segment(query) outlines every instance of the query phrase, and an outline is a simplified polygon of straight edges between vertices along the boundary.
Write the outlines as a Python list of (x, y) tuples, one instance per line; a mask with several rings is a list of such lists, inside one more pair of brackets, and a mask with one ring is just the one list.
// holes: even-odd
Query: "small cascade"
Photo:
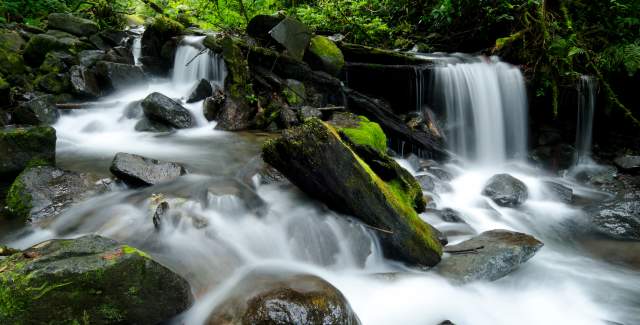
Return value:
[(426, 85), (425, 84), (425, 72), (424, 68), (419, 67), (415, 67), (414, 69), (416, 77), (416, 83), (415, 87), (416, 97), (416, 112), (422, 112), (425, 104)]
[(596, 82), (593, 77), (582, 75), (578, 87), (578, 110), (576, 130), (576, 164), (589, 164), (591, 161), (592, 134), (596, 95)]
[(133, 38), (131, 49), (132, 47), (132, 53), (134, 60), (134, 64), (137, 65), (141, 65), (140, 60), (142, 48), (142, 43), (141, 43), (143, 32), (144, 34), (144, 28), (145, 27), (141, 26), (139, 27), (133, 28), (129, 30), (133, 34), (132, 38)]
[(222, 86), (227, 73), (222, 57), (218, 54), (213, 53), (202, 44), (205, 36), (186, 36), (179, 44), (175, 57), (172, 78), (173, 85), (180, 86), (184, 85), (191, 86), (202, 79), (217, 83)]
[(484, 58), (458, 58), (455, 62), (451, 60), (443, 60), (442, 66), (436, 67), (433, 74), (432, 105), (438, 110), (447, 114), (447, 139), (450, 150), (461, 158), (486, 165), (506, 162), (507, 158), (522, 158), (526, 156), (527, 144), (527, 99), (524, 79), (519, 69), (493, 57), (488, 60)]

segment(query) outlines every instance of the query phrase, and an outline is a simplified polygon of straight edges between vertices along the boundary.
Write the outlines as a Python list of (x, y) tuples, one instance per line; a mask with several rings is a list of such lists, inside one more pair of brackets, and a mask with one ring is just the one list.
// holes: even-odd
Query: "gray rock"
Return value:
[(71, 89), (74, 94), (81, 97), (86, 98), (96, 98), (102, 96), (102, 91), (98, 83), (98, 79), (94, 72), (84, 66), (76, 65), (71, 68), (70, 73), (70, 79)]
[(571, 203), (573, 200), (573, 190), (570, 188), (559, 183), (550, 181), (545, 181), (544, 183), (546, 187), (550, 190), (553, 195), (553, 198), (566, 203)]
[(121, 46), (117, 46), (106, 51), (103, 60), (106, 61), (124, 64), (131, 65), (135, 64), (131, 49)]
[(603, 203), (594, 208), (589, 211), (593, 225), (597, 231), (612, 238), (622, 240), (629, 240), (640, 241), (640, 201), (633, 199), (618, 199)]
[(293, 18), (287, 17), (275, 26), (269, 33), (271, 37), (287, 49), (288, 54), (292, 57), (298, 60), (302, 60), (305, 50), (309, 43), (311, 37), (311, 33), (307, 26)]
[(62, 30), (78, 36), (88, 36), (97, 33), (99, 29), (97, 24), (90, 20), (74, 16), (70, 14), (58, 13), (51, 13), (48, 17), (48, 28)]
[(44, 95), (31, 100), (20, 105), (17, 110), (14, 111), (13, 116), (15, 122), (22, 124), (39, 125), (54, 124), (58, 119), (60, 114), (55, 104), (55, 97), (52, 95)]
[(154, 92), (146, 97), (141, 104), (145, 115), (149, 119), (169, 125), (179, 129), (189, 128), (195, 125), (194, 119), (189, 111), (178, 103), (170, 98), (157, 92)]
[(521, 181), (508, 174), (498, 174), (491, 177), (487, 183), (482, 193), (484, 195), (489, 197), (498, 205), (506, 207), (516, 207), (521, 205), (528, 197), (528, 190), (525, 184)]
[(104, 59), (105, 52), (101, 50), (85, 50), (78, 53), (78, 60), (80, 65), (88, 68), (93, 66), (99, 61)]
[(451, 253), (449, 257), (443, 259), (441, 263), (436, 266), (436, 271), (441, 275), (457, 283), (465, 283), (475, 281), (494, 281), (503, 277), (514, 271), (517, 267), (527, 261), (536, 254), (543, 244), (535, 238), (526, 234), (504, 230), (490, 230), (459, 244), (446, 247), (445, 252)]
[(339, 290), (326, 281), (316, 276), (309, 275), (275, 274), (270, 274), (253, 272), (243, 279), (231, 292), (228, 299), (216, 308), (209, 317), (206, 324), (296, 324), (355, 325), (360, 324), (360, 320), (352, 309), (349, 303)]
[(38, 34), (31, 37), (23, 52), (23, 56), (26, 63), (36, 67), (40, 66), (44, 60), (47, 53), (51, 51), (63, 51), (70, 50), (79, 43), (79, 40), (72, 38), (64, 38), (60, 39), (48, 34)]
[(123, 112), (123, 117), (129, 119), (135, 119), (142, 118), (144, 114), (143, 111), (141, 104), (142, 100), (137, 100), (139, 101), (134, 101), (128, 104), (125, 108)]
[(299, 116), (300, 120), (304, 122), (306, 119), (313, 118), (322, 118), (322, 112), (317, 108), (308, 106), (304, 106), (299, 109)]
[[(12, 308), (3, 311), (2, 322), (6, 324), (68, 324), (70, 320), (81, 320), (87, 324), (157, 324), (162, 323), (180, 314), (191, 306), (193, 299), (188, 282), (181, 277), (155, 261), (147, 254), (137, 249), (97, 235), (89, 235), (74, 239), (55, 239), (40, 243), (22, 252), (0, 261), (0, 269), (4, 271), (0, 281), (3, 292), (12, 298)], [(37, 304), (29, 303), (36, 300)]]
[(231, 97), (226, 97), (224, 103), (217, 116), (217, 120), (218, 124), (214, 128), (218, 130), (235, 131), (245, 130), (250, 128), (253, 122), (255, 115), (255, 109), (249, 106), (245, 101), (236, 99)]
[(123, 90), (142, 83), (145, 81), (145, 75), (141, 67), (137, 66), (103, 61), (96, 62), (96, 69), (97, 75), (106, 86), (115, 90)]
[(155, 132), (159, 133), (164, 132), (170, 132), (174, 130), (172, 127), (163, 123), (159, 122), (144, 117), (138, 121), (134, 127), (135, 130), (139, 132)]
[(280, 111), (279, 118), (279, 123), (281, 127), (285, 129), (300, 124), (300, 122), (297, 115), (292, 109), (287, 107), (283, 107)]
[(7, 196), (7, 207), (12, 216), (34, 222), (39, 222), (57, 216), (75, 203), (79, 202), (104, 189), (97, 183), (97, 179), (93, 179), (89, 175), (72, 172), (49, 166), (29, 167), (19, 175), (12, 185)]
[(166, 162), (148, 158), (137, 155), (125, 153), (117, 153), (114, 158), (111, 165), (110, 170), (115, 176), (132, 186), (143, 186), (152, 185), (173, 180), (187, 173), (186, 169), (180, 164), (172, 162)]
[(444, 221), (452, 223), (465, 223), (464, 218), (463, 220), (459, 212), (450, 208), (445, 208), (441, 210), (433, 209), (427, 209), (424, 213), (429, 213), (437, 215), (440, 218)]
[(192, 103), (203, 100), (208, 97), (213, 96), (213, 88), (210, 82), (203, 78), (196, 86), (191, 93), (187, 99), (187, 103)]
[(206, 98), (203, 104), (203, 113), (205, 117), (208, 121), (212, 121), (217, 119), (218, 115), (224, 106), (226, 98), (222, 92), (219, 92), (210, 97)]
[(55, 165), (56, 131), (52, 127), (46, 126), (31, 127), (5, 126), (0, 129), (0, 176), (15, 175), (19, 173), (31, 162), (37, 162)]
[(40, 76), (36, 79), (38, 88), (46, 93), (53, 94), (60, 94), (68, 92), (70, 85), (69, 74), (65, 73), (49, 73), (45, 75)]
[(635, 172), (640, 171), (640, 156), (634, 156), (629, 155), (625, 156), (617, 157), (614, 161), (616, 165), (617, 166), (621, 169), (625, 171), (631, 172)]

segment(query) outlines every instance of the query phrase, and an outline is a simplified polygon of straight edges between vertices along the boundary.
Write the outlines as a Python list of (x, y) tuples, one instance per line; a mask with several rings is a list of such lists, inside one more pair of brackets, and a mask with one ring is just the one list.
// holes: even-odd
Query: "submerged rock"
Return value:
[(213, 94), (213, 88), (210, 82), (206, 79), (202, 79), (196, 86), (191, 93), (187, 99), (187, 103), (192, 103), (203, 100)]
[(10, 188), (6, 198), (6, 203), (8, 210), (13, 217), (36, 222), (59, 215), (73, 204), (79, 202), (104, 189), (99, 186), (96, 181), (85, 174), (76, 173), (49, 166), (29, 167), (19, 175)]
[(97, 24), (93, 21), (74, 16), (70, 14), (60, 13), (51, 13), (48, 17), (48, 28), (52, 29), (56, 29), (68, 32), (77, 36), (88, 36), (97, 33), (99, 28)]
[(612, 238), (622, 240), (631, 240), (640, 241), (640, 202), (636, 199), (621, 199), (603, 203), (594, 208), (590, 211), (591, 219), (594, 226), (597, 231)]
[(111, 165), (110, 170), (113, 174), (126, 183), (132, 186), (143, 186), (152, 185), (173, 180), (187, 173), (186, 169), (181, 165), (177, 163), (160, 161), (133, 154), (123, 153), (117, 153), (114, 158)]
[(636, 172), (640, 171), (640, 156), (634, 156), (629, 155), (625, 156), (617, 157), (614, 161), (616, 165), (617, 166), (624, 171), (631, 172)]
[(548, 189), (552, 192), (553, 198), (562, 202), (569, 203), (573, 202), (573, 190), (570, 188), (559, 183), (550, 181), (545, 181), (544, 183)]
[(284, 174), (293, 183), (307, 193), (341, 212), (352, 215), (377, 231), (386, 257), (417, 265), (430, 266), (439, 263), (442, 248), (430, 226), (416, 214), (424, 210), (425, 204), (420, 187), (410, 174), (399, 166), (395, 161), (378, 150), (387, 143), (377, 139), (386, 139), (379, 127), (372, 126), (362, 129), (355, 128), (348, 137), (350, 142), (358, 151), (359, 155), (342, 140), (336, 129), (317, 119), (310, 119), (301, 126), (285, 130), (281, 139), (268, 141), (263, 148), (263, 159)]
[(32, 127), (12, 126), (0, 127), (0, 176), (15, 175), (19, 174), (29, 163), (46, 164), (55, 165), (56, 131), (51, 127), (46, 126)]
[(54, 124), (58, 119), (60, 114), (55, 104), (55, 97), (52, 95), (43, 95), (35, 98), (20, 105), (13, 113), (13, 117), (16, 123), (33, 125), (50, 124)]
[(528, 190), (525, 184), (516, 178), (508, 174), (497, 174), (490, 178), (482, 193), (484, 195), (489, 197), (498, 205), (506, 207), (516, 207), (521, 205), (528, 197)]
[(189, 111), (177, 102), (166, 96), (157, 92), (154, 92), (146, 97), (141, 104), (143, 108), (144, 113), (149, 119), (170, 125), (178, 129), (189, 128), (195, 125), (194, 119)]
[(321, 278), (311, 275), (271, 274), (265, 274), (253, 272), (241, 281), (232, 291), (229, 298), (213, 311), (206, 323), (210, 325), (217, 324), (313, 324), (336, 325), (358, 325), (360, 321), (347, 300), (339, 290)]
[(135, 124), (134, 129), (139, 132), (169, 132), (174, 131), (172, 127), (157, 121), (151, 120), (145, 117), (143, 117)]
[(112, 324), (156, 324), (167, 320), (186, 310), (192, 303), (193, 299), (188, 282), (152, 259), (145, 253), (137, 249), (100, 236), (90, 235), (74, 239), (60, 239), (46, 241), (0, 261), (0, 282), (3, 305), (0, 309), (0, 322), (4, 324)]
[(465, 283), (475, 281), (494, 281), (503, 277), (514, 271), (517, 267), (527, 261), (536, 254), (543, 244), (535, 238), (526, 234), (504, 230), (491, 230), (458, 244), (446, 247), (445, 252), (450, 253), (449, 257), (443, 259), (441, 263), (437, 265), (436, 270), (440, 275), (459, 283)]

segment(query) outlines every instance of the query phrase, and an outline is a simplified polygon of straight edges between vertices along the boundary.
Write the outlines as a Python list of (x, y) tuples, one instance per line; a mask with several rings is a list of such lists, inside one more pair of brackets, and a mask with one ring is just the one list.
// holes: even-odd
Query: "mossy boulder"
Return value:
[(368, 146), (382, 153), (385, 153), (387, 148), (387, 138), (379, 124), (372, 122), (364, 116), (356, 116), (350, 113), (344, 113), (338, 112), (333, 114), (332, 118), (330, 122), (334, 126), (338, 127), (342, 134), (347, 137), (351, 143), (363, 146)]
[(88, 36), (97, 33), (99, 29), (98, 24), (90, 20), (75, 16), (70, 14), (62, 13), (51, 13), (48, 17), (48, 28), (61, 30), (78, 36)]
[(59, 117), (59, 112), (55, 104), (55, 97), (52, 95), (43, 95), (23, 103), (13, 111), (13, 117), (16, 123), (33, 125), (54, 124)]
[(332, 75), (337, 75), (341, 70), (345, 63), (344, 57), (341, 51), (333, 41), (324, 36), (315, 36), (311, 38), (306, 59), (314, 68), (320, 69)]
[(142, 56), (156, 57), (160, 58), (163, 45), (173, 37), (180, 35), (184, 29), (184, 26), (178, 22), (163, 16), (156, 16), (146, 28), (141, 41), (142, 50), (141, 51)]
[(210, 325), (217, 324), (295, 324), (358, 325), (360, 321), (347, 300), (339, 290), (325, 280), (316, 276), (303, 274), (293, 274), (286, 272), (272, 273), (254, 271), (243, 279), (237, 286), (232, 289), (228, 299), (213, 311), (206, 323)]
[(56, 134), (55, 129), (47, 126), (37, 127), (27, 127), (8, 126), (0, 128), (0, 176), (14, 176), (18, 174), (32, 161), (43, 161), (49, 164), (55, 164), (55, 156)]
[(48, 34), (38, 34), (31, 37), (24, 50), (23, 55), (25, 62), (32, 66), (38, 67), (42, 64), (47, 54), (51, 51), (70, 51), (80, 42), (76, 39), (70, 38), (57, 38), (56, 36)]
[(46, 241), (0, 261), (0, 323), (7, 324), (157, 324), (174, 317), (188, 308), (193, 300), (189, 285), (185, 280), (157, 262), (140, 250), (97, 235), (90, 235), (74, 239), (60, 239)]
[(47, 160), (32, 160), (29, 167), (22, 172), (14, 181), (10, 188), (6, 198), (6, 204), (8, 211), (12, 217), (35, 222), (39, 222), (57, 216), (72, 205), (106, 189), (98, 184), (96, 178), (86, 174), (81, 174), (49, 166)]
[(68, 92), (70, 89), (70, 79), (68, 73), (61, 73), (51, 72), (36, 78), (35, 83), (39, 90), (51, 94), (62, 94)]
[(289, 105), (294, 106), (299, 106), (305, 103), (306, 97), (306, 90), (305, 85), (301, 82), (297, 80), (291, 79), (287, 79), (284, 86), (283, 93), (284, 97)]
[(308, 194), (320, 200), (337, 211), (352, 215), (374, 230), (380, 239), (384, 253), (389, 258), (399, 260), (416, 266), (433, 266), (439, 262), (442, 251), (442, 247), (433, 228), (419, 217), (418, 213), (424, 210), (424, 200), (419, 198), (421, 192), (419, 184), (391, 158), (376, 150), (360, 150), (366, 154), (360, 155), (343, 139), (335, 128), (315, 118), (306, 121), (303, 125), (284, 131), (280, 139), (268, 141), (263, 148), (263, 159), (281, 172), (292, 182)]
[(0, 72), (6, 76), (17, 74), (21, 74), (25, 72), (25, 68), (22, 56), (21, 57), (20, 52), (24, 47), (26, 43), (16, 31), (5, 29), (0, 29)]

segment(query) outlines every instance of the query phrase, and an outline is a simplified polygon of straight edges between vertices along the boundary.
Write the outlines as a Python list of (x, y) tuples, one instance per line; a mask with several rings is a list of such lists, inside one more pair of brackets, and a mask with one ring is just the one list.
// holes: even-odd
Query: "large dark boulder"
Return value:
[(51, 13), (48, 17), (48, 28), (53, 29), (61, 30), (78, 36), (88, 36), (97, 33), (99, 29), (98, 25), (93, 21), (86, 19), (74, 16), (70, 14), (60, 13)]
[(70, 82), (72, 93), (82, 98), (96, 98), (102, 96), (102, 90), (99, 85), (98, 78), (93, 70), (87, 68), (86, 66), (76, 65), (71, 68), (69, 73), (70, 77)]
[[(346, 131), (342, 128), (342, 133), (347, 140), (343, 140), (336, 129), (315, 118), (308, 120), (302, 125), (284, 131), (280, 139), (268, 141), (263, 148), (263, 160), (281, 172), (293, 183), (308, 194), (322, 201), (337, 211), (352, 215), (377, 231), (384, 252), (387, 257), (415, 265), (432, 266), (439, 262), (442, 249), (431, 226), (420, 219), (417, 213), (424, 210), (425, 204), (420, 187), (407, 171), (403, 169), (392, 159), (379, 151), (385, 137), (378, 127), (365, 123), (362, 128), (357, 125)], [(344, 142), (352, 143), (352, 148)]]
[(82, 51), (77, 54), (78, 60), (80, 65), (88, 68), (93, 66), (99, 61), (104, 60), (105, 52), (106, 51), (98, 50), (86, 50)]
[(132, 65), (116, 63), (104, 61), (100, 61), (96, 63), (96, 73), (101, 83), (105, 85), (107, 89), (122, 90), (129, 88), (129, 87), (139, 85), (145, 81), (145, 75), (141, 67)]
[(110, 170), (115, 176), (132, 186), (143, 186), (152, 185), (173, 180), (187, 173), (186, 169), (182, 165), (172, 162), (166, 162), (148, 158), (137, 155), (125, 153), (117, 153), (114, 158), (111, 165)]
[(172, 132), (174, 129), (170, 126), (160, 122), (143, 117), (135, 124), (134, 129), (139, 132), (152, 132), (157, 133), (168, 132)]
[(436, 270), (439, 274), (455, 282), (464, 283), (475, 281), (494, 281), (503, 277), (514, 271), (517, 267), (532, 258), (544, 244), (535, 238), (526, 234), (504, 230), (492, 230), (483, 233), (473, 238), (458, 244), (446, 247), (445, 252), (451, 254), (436, 266)]
[(195, 125), (195, 121), (189, 110), (188, 110), (178, 103), (170, 98), (157, 92), (154, 92), (146, 97), (141, 104), (142, 105), (145, 116), (151, 119), (174, 127), (180, 129), (193, 127)]
[(298, 60), (302, 60), (305, 51), (308, 46), (312, 34), (308, 27), (299, 21), (291, 17), (287, 17), (278, 23), (269, 33), (271, 37), (283, 46), (287, 51), (288, 55)]
[(213, 92), (213, 88), (210, 82), (205, 79), (201, 79), (198, 83), (189, 96), (186, 103), (192, 103), (203, 100), (208, 97), (212, 96)]
[(640, 241), (640, 201), (634, 198), (630, 199), (615, 199), (598, 205), (588, 210), (591, 217), (591, 221), (596, 230), (600, 233), (618, 240), (629, 240)]
[(73, 51), (85, 49), (86, 45), (77, 38), (69, 34), (62, 32), (58, 33), (38, 34), (30, 38), (23, 52), (23, 55), (25, 62), (32, 66), (37, 67), (41, 65), (45, 58), (47, 53), (51, 51)]
[(624, 156), (621, 156), (616, 158), (614, 161), (617, 167), (627, 172), (636, 172), (640, 171), (640, 156), (635, 156), (628, 155)]
[(56, 132), (52, 127), (45, 126), (35, 127), (8, 126), (0, 128), (0, 176), (12, 175), (14, 176), (20, 173), (30, 162), (42, 164), (55, 164)]
[(0, 74), (3, 74), (8, 77), (14, 75), (24, 74), (25, 70), (25, 66), (23, 58), (20, 52), (26, 44), (24, 40), (17, 31), (6, 29), (0, 29)]
[(106, 51), (103, 60), (118, 63), (131, 65), (135, 64), (133, 55), (131, 49), (126, 47), (121, 46), (117, 46)]
[(242, 280), (231, 292), (228, 299), (215, 309), (208, 318), (206, 324), (305, 324), (346, 325), (358, 325), (360, 321), (347, 300), (338, 289), (319, 277), (311, 275), (274, 274), (260, 273), (254, 271)]
[(203, 113), (205, 117), (208, 121), (212, 121), (217, 119), (219, 113), (222, 109), (224, 105), (226, 98), (222, 92), (218, 92), (212, 96), (205, 99), (203, 103)]
[(525, 184), (516, 178), (508, 174), (497, 174), (490, 178), (484, 188), (482, 194), (489, 197), (498, 205), (506, 207), (516, 207), (521, 205), (528, 197), (528, 190)]
[(75, 239), (59, 239), (46, 241), (0, 261), (0, 282), (3, 304), (0, 308), (0, 322), (6, 324), (157, 324), (170, 319), (188, 309), (193, 300), (189, 285), (183, 278), (155, 261), (147, 254), (137, 249), (97, 235), (89, 235)]
[(285, 18), (284, 15), (275, 14), (277, 15), (257, 15), (252, 18), (247, 25), (247, 34), (252, 37), (262, 40), (266, 40), (270, 39), (269, 32)]
[(58, 119), (60, 114), (55, 104), (55, 97), (52, 95), (44, 95), (23, 103), (13, 112), (13, 117), (15, 122), (20, 124), (39, 125), (54, 124)]
[(69, 74), (65, 73), (48, 73), (48, 74), (40, 76), (36, 78), (35, 82), (39, 89), (46, 93), (53, 94), (60, 94), (68, 92), (70, 85)]
[(88, 175), (72, 172), (49, 166), (37, 166), (28, 168), (21, 173), (16, 179), (9, 190), (6, 200), (7, 209), (13, 217), (37, 222), (57, 216), (72, 205), (104, 189), (97, 183), (97, 179), (92, 178)]

